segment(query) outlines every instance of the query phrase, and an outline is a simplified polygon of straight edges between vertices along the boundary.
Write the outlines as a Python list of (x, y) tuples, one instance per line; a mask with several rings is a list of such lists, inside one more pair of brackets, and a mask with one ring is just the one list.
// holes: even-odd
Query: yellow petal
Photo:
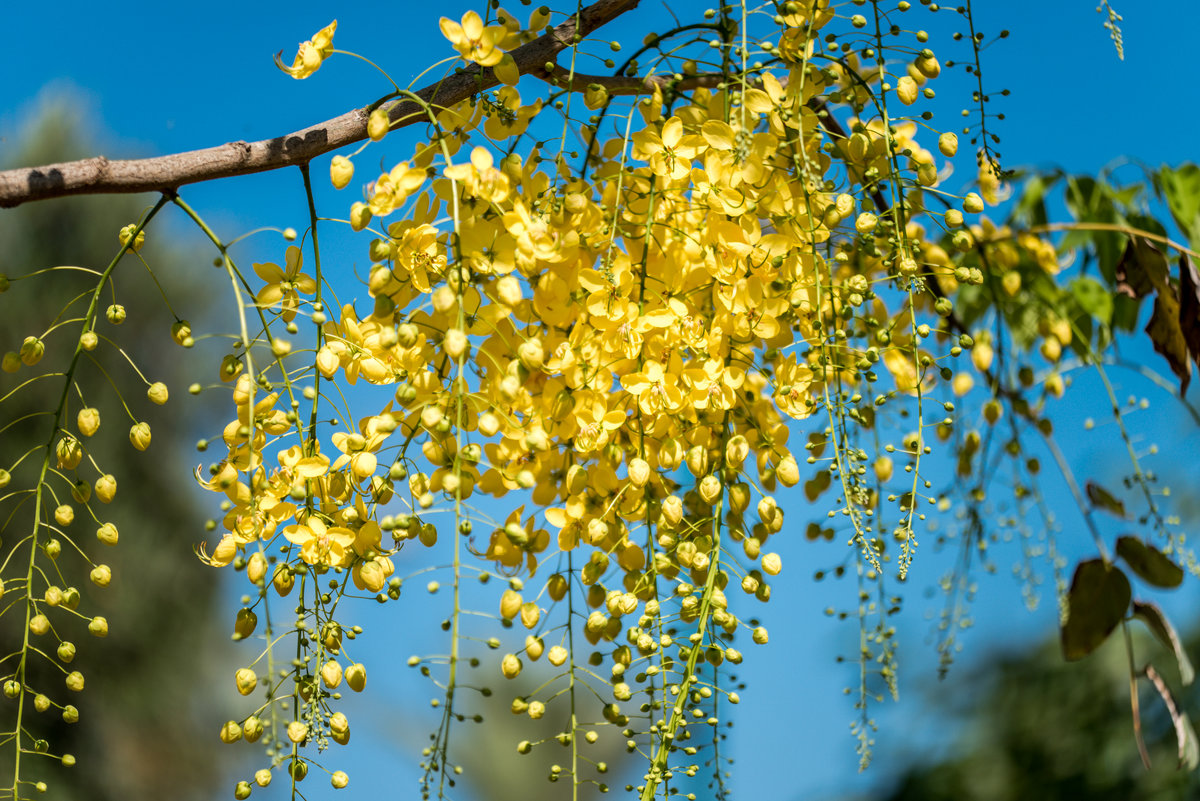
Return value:
[(493, 68), (494, 73), (497, 79), (502, 83), (508, 86), (514, 86), (519, 82), (520, 73), (515, 61), (510, 54), (505, 53), (501, 59)]
[(446, 17), (442, 17), (439, 22), (439, 26), (444, 37), (453, 44), (457, 44), (464, 39), (462, 27), (456, 22)]

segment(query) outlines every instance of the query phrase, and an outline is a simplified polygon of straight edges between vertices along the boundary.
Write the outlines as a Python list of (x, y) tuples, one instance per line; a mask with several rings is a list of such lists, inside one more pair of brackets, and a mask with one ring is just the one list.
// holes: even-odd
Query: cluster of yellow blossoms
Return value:
[[(923, 189), (938, 184), (935, 157), (916, 143), (914, 123), (850, 119), (844, 134), (821, 98), (859, 110), (876, 103), (880, 69), (861, 69), (853, 56), (820, 68), (809, 57), (831, 15), (818, 3), (781, 17), (780, 59), (770, 68), (742, 74), (729, 64), (722, 85), (681, 94), (654, 83), (616, 127), (638, 131), (601, 141), (595, 124), (582, 127), (584, 154), (498, 146), (525, 133), (543, 102), (524, 105), (510, 48), (531, 38), (546, 20), (486, 26), (474, 12), (441, 28), (464, 60), (492, 69), (505, 86), (446, 108), (426, 109), (435, 136), (371, 183), (349, 214), (354, 230), (371, 229), (368, 311), (346, 304), (329, 320), (313, 279), (301, 273), (300, 250), (289, 248), (286, 268), (258, 264), (260, 306), (279, 306), (287, 323), (302, 310), (319, 328), (311, 372), (286, 371), (290, 397), (306, 378), (386, 386), (395, 394), (382, 411), (329, 439), (340, 455), (330, 460), (315, 427), (262, 375), (240, 374), (242, 361), (227, 359), (222, 377), (233, 380), (237, 417), (223, 432), (228, 455), (201, 484), (227, 496), (224, 534), (208, 562), (245, 565), (264, 598), (268, 581), (286, 595), (300, 575), (349, 572), (357, 588), (399, 597), (392, 558), (411, 539), (432, 547), (445, 532), (426, 519), (440, 503), (453, 506), (454, 582), (462, 575), (457, 542), (475, 537), (464, 501), (478, 494), (527, 497), (539, 513), (517, 507), (478, 544), (478, 553), (514, 579), (501, 602), (502, 617), (532, 630), (522, 654), (537, 661), (551, 632), (568, 639), (573, 622), (551, 625), (542, 605), (578, 592), (591, 611), (581, 629), (589, 642), (612, 641), (613, 698), (628, 701), (631, 677), (652, 700), (651, 776), (660, 781), (676, 745), (688, 739), (687, 717), (710, 705), (722, 661), (741, 662), (733, 641), (740, 629), (765, 643), (766, 629), (745, 624), (726, 593), (731, 583), (764, 602), (782, 562), (765, 544), (783, 528), (784, 514), (771, 493), (802, 481), (788, 422), (823, 415), (807, 447), (813, 464), (831, 441), (834, 453), (806, 486), (811, 496), (840, 481), (838, 506), (853, 522), (852, 539), (876, 568), (885, 545), (871, 517), (891, 473), (877, 465), (878, 483), (867, 488), (860, 450), (851, 446), (847, 422), (871, 423), (855, 405), (876, 381), (879, 361), (893, 377), (876, 406), (898, 393), (922, 396), (938, 381), (940, 357), (926, 351), (929, 282), (943, 297), (976, 277), (959, 269), (939, 242), (925, 240)], [(331, 595), (315, 585), (308, 638), (323, 662), (341, 646), (326, 647)], [(922, 50), (895, 91), (907, 106), (938, 63)], [(332, 25), (297, 55), (296, 78), (314, 71)], [(542, 595), (526, 597), (518, 575), (541, 576), (547, 559), (555, 563)], [(897, 499), (904, 529), (911, 528), (918, 471)], [(337, 189), (352, 181), (353, 162), (339, 155), (330, 173)], [(307, 666), (295, 675), (306, 703), (313, 707), (316, 680)], [(706, 663), (715, 669), (702, 692), (680, 692)], [(284, 556), (268, 576), (261, 543), (278, 543)], [(938, 222), (968, 238), (961, 212), (951, 207)], [(374, 141), (387, 133), (386, 107), (372, 117)], [(509, 653), (500, 666), (508, 678), (521, 672), (521, 658)], [(555, 667), (570, 657), (561, 643), (549, 649)], [(617, 704), (609, 704), (605, 720), (629, 722)], [(916, 460), (924, 450), (919, 434), (905, 445)], [(451, 657), (447, 715), (453, 705), (455, 656)], [(943, 136), (938, 149), (952, 156), (957, 142)], [(983, 202), (969, 195), (963, 210), (980, 211)], [(265, 469), (269, 449), (279, 466)]]

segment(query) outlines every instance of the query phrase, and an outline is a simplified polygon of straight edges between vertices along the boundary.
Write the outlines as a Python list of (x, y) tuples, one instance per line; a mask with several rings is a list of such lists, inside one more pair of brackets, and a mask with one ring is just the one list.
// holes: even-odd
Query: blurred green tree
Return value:
[[(181, 463), (191, 431), (174, 403), (149, 420), (155, 433), (151, 460), (133, 450), (127, 442), (128, 421), (105, 418), (93, 438), (97, 451), (120, 463), (102, 464), (103, 472), (121, 476), (117, 496), (126, 500), (103, 509), (120, 532), (120, 547), (110, 550), (90, 535), (96, 524), (79, 513), (70, 529), (94, 561), (111, 565), (114, 585), (137, 585), (134, 593), (80, 586), (86, 604), (114, 622), (108, 637), (102, 640), (89, 636), (84, 619), (57, 635), (78, 645), (74, 666), (86, 673), (91, 691), (76, 699), (84, 725), (67, 725), (53, 706), (41, 715), (58, 723), (49, 737), (57, 753), (72, 753), (89, 769), (57, 767), (48, 779), (56, 798), (98, 801), (135, 798), (208, 798), (224, 773), (215, 769), (216, 737), (195, 737), (195, 730), (216, 731), (219, 724), (194, 686), (213, 679), (209, 643), (221, 641), (216, 613), (218, 586), (184, 543), (202, 538), (204, 517), (195, 501), (161, 465)], [(31, 204), (0, 216), (0, 238), (5, 262), (39, 268), (104, 266), (119, 246), (117, 231), (140, 216), (143, 200), (135, 196), (72, 198), (56, 204)], [(139, 344), (133, 360), (155, 371), (150, 380), (166, 382), (172, 393), (182, 394), (187, 384), (177, 349), (168, 335), (172, 321), (154, 281), (127, 272), (120, 291), (130, 314), (124, 325)], [(5, 166), (62, 161), (87, 155), (97, 147), (84, 132), (95, 125), (80, 109), (88, 104), (68, 94), (50, 97), (33, 116), (17, 146), (8, 150)], [(62, 383), (45, 380), (4, 400), (11, 424), (0, 437), (0, 461), (9, 464), (46, 441)], [(37, 282), (16, 282), (6, 296), (0, 326), (2, 341), (16, 342), (46, 321), (46, 301), (82, 292), (87, 280), (77, 271), (58, 269)], [(98, 369), (81, 370), (70, 400), (73, 410), (84, 396), (92, 406), (120, 410), (108, 377), (125, 378), (133, 368), (112, 349), (99, 349), (94, 356)], [(185, 255), (150, 243), (144, 252), (157, 265), (167, 298), (187, 297), (189, 314), (198, 314), (202, 296), (183, 266)], [(28, 503), (16, 506), (0, 523), (0, 535), (10, 543), (28, 535)], [(0, 649), (19, 656), (23, 615), (5, 615), (0, 628)], [(54, 668), (41, 659), (28, 663), (32, 678)], [(15, 703), (0, 706), (4, 729), (11, 729)], [(0, 783), (11, 783), (12, 763), (0, 764)], [(31, 473), (41, 458), (28, 458), (21, 469)], [(44, 686), (62, 679), (43, 675)], [(130, 272), (138, 262), (131, 259), (122, 269)], [(71, 353), (54, 353), (63, 362)]]
[[(930, 715), (945, 720), (948, 728), (962, 727), (958, 745), (941, 762), (913, 764), (884, 798), (891, 801), (1063, 801), (1078, 799), (1093, 801), (1153, 801), (1197, 797), (1200, 787), (1194, 774), (1178, 769), (1177, 745), (1169, 716), (1154, 690), (1142, 681), (1139, 702), (1142, 726), (1151, 763), (1149, 771), (1141, 764), (1134, 738), (1128, 690), (1128, 669), (1122, 637), (1116, 636), (1082, 662), (1064, 663), (1057, 639), (1035, 649), (983, 659), (963, 683), (978, 690), (971, 693), (927, 692)], [(1160, 649), (1146, 637), (1133, 638), (1140, 663)], [(1188, 695), (1178, 699), (1185, 709), (1194, 709), (1197, 699), (1193, 684)], [(1192, 636), (1184, 645), (1189, 654), (1200, 648), (1200, 636)], [(1167, 666), (1172, 661), (1164, 652), (1153, 661)], [(1179, 686), (1172, 667), (1169, 683)]]

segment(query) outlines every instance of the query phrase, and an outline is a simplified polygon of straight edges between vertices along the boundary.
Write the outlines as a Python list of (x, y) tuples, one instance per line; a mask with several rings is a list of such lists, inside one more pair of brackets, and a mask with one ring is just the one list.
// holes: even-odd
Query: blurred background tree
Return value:
[[(950, 752), (936, 762), (917, 752), (895, 761), (909, 765), (883, 799), (887, 801), (1063, 801), (1081, 799), (1092, 801), (1153, 801), (1194, 797), (1195, 781), (1191, 773), (1178, 769), (1177, 746), (1170, 719), (1159, 697), (1148, 687), (1139, 695), (1143, 731), (1151, 764), (1149, 771), (1141, 764), (1134, 738), (1128, 690), (1128, 670), (1122, 638), (1118, 633), (1096, 652), (1080, 662), (1064, 663), (1057, 638), (1031, 650), (996, 654), (979, 660), (960, 686), (977, 688), (974, 692), (945, 692), (940, 683), (930, 682), (923, 691), (926, 716), (944, 722), (946, 732), (961, 732)], [(1174, 687), (1180, 686), (1171, 658), (1147, 637), (1134, 636), (1138, 665), (1150, 658)], [(1188, 694), (1177, 699), (1185, 709), (1195, 709), (1198, 698), (1193, 684)], [(1200, 648), (1200, 636), (1195, 634), (1184, 643), (1189, 654)], [(1134, 622), (1130, 628), (1139, 636), (1141, 624)]]
[[(116, 272), (117, 300), (128, 309), (125, 341), (139, 343), (130, 355), (151, 381), (166, 382), (173, 399), (159, 408), (140, 397), (126, 399), (153, 426), (153, 443), (147, 455), (136, 452), (126, 440), (131, 420), (119, 419), (111, 375), (127, 386), (132, 367), (111, 348), (99, 348), (79, 372), (67, 420), (73, 421), (81, 392), (89, 404), (107, 410), (92, 445), (114, 463), (100, 463), (104, 472), (118, 475), (118, 503), (101, 509), (121, 532), (119, 546), (110, 549), (92, 536), (96, 524), (80, 512), (67, 532), (96, 561), (111, 565), (114, 585), (107, 590), (81, 585), (82, 607), (114, 621), (107, 639), (90, 637), (84, 620), (57, 635), (78, 645), (73, 665), (87, 674), (89, 692), (68, 699), (80, 708), (81, 724), (68, 726), (53, 706), (41, 715), (59, 722), (49, 737), (58, 753), (73, 753), (84, 767), (57, 768), (48, 780), (55, 797), (99, 801), (134, 798), (208, 799), (227, 772), (215, 769), (219, 721), (197, 685), (215, 681), (212, 643), (223, 641), (224, 622), (218, 612), (219, 583), (195, 557), (190, 544), (202, 540), (204, 515), (195, 499), (195, 490), (162, 465), (185, 463), (197, 420), (182, 413), (189, 377), (169, 332), (174, 319), (165, 307), (160, 291), (134, 256), (127, 255)], [(144, 197), (119, 195), (68, 199), (60, 203), (30, 204), (0, 215), (4, 262), (38, 269), (66, 265), (103, 269), (119, 248), (118, 231), (142, 215)], [(97, 127), (85, 101), (68, 93), (47, 98), (26, 127), (26, 135), (7, 151), (3, 166), (66, 161), (96, 152), (99, 145), (87, 132)], [(16, 281), (4, 298), (0, 340), (15, 347), (54, 311), (46, 306), (84, 290), (87, 282), (80, 273), (62, 269), (33, 281)], [(46, 439), (62, 382), (44, 381), (5, 400), (9, 417), (19, 421), (0, 435), (0, 462), (8, 464), (33, 447), (40, 451), (21, 465), (26, 473), (34, 471)], [(182, 316), (200, 316), (204, 299), (194, 278), (195, 266), (181, 250), (162, 247), (152, 239), (142, 251), (170, 301), (187, 305), (175, 310)], [(32, 519), (31, 498), (2, 520), (0, 533), (9, 543), (28, 535)], [(22, 614), (2, 618), (0, 646), (5, 654), (20, 650)], [(34, 685), (62, 687), (61, 677), (37, 675), (55, 668), (35, 659), (29, 666)], [(0, 725), (11, 731), (15, 702), (0, 703)], [(0, 764), (0, 783), (11, 782), (12, 763)], [(15, 473), (16, 486), (30, 486), (33, 480)], [(48, 635), (40, 645), (52, 654), (55, 646)], [(78, 558), (67, 545), (60, 559)], [(51, 352), (69, 358), (66, 347)]]

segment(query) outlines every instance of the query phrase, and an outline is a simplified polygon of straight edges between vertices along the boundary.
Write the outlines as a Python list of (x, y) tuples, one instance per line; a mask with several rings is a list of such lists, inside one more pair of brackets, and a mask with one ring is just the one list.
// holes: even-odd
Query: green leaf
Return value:
[[(1068, 177), (1064, 200), (1069, 210), (1078, 221), (1111, 224), (1120, 224), (1124, 222), (1113, 203), (1105, 184), (1085, 176)], [(1060, 245), (1065, 250), (1087, 241), (1091, 242), (1097, 258), (1100, 271), (1105, 280), (1111, 283), (1114, 279), (1114, 272), (1121, 255), (1123, 235), (1114, 232), (1092, 231), (1080, 233), (1079, 242), (1070, 232)]]
[(1137, 575), (1151, 585), (1164, 588), (1173, 588), (1181, 585), (1184, 575), (1184, 570), (1152, 546), (1133, 536), (1120, 536), (1116, 543), (1116, 552)]
[(1068, 614), (1061, 630), (1061, 641), (1064, 657), (1067, 661), (1075, 661), (1083, 658), (1100, 646), (1125, 615), (1131, 600), (1131, 589), (1128, 579), (1120, 569), (1099, 559), (1081, 562), (1076, 568), (1068, 595)]
[(1174, 169), (1165, 167), (1160, 170), (1158, 177), (1170, 211), (1180, 229), (1186, 234), (1193, 245), (1200, 244), (1200, 166), (1188, 163)]
[(1112, 319), (1113, 307), (1113, 298), (1107, 289), (1097, 281), (1086, 276), (1074, 279), (1069, 285), (1070, 291), (1082, 309), (1104, 325), (1109, 325)]
[(1160, 607), (1150, 602), (1143, 602), (1135, 600), (1133, 604), (1134, 616), (1142, 620), (1162, 644), (1172, 651), (1177, 661), (1181, 682), (1185, 686), (1190, 685), (1194, 679), (1194, 669), (1185, 651), (1176, 631), (1165, 616)]
[(1093, 505), (1124, 519), (1127, 515), (1123, 502), (1095, 482), (1088, 481), (1085, 487), (1087, 496)]

